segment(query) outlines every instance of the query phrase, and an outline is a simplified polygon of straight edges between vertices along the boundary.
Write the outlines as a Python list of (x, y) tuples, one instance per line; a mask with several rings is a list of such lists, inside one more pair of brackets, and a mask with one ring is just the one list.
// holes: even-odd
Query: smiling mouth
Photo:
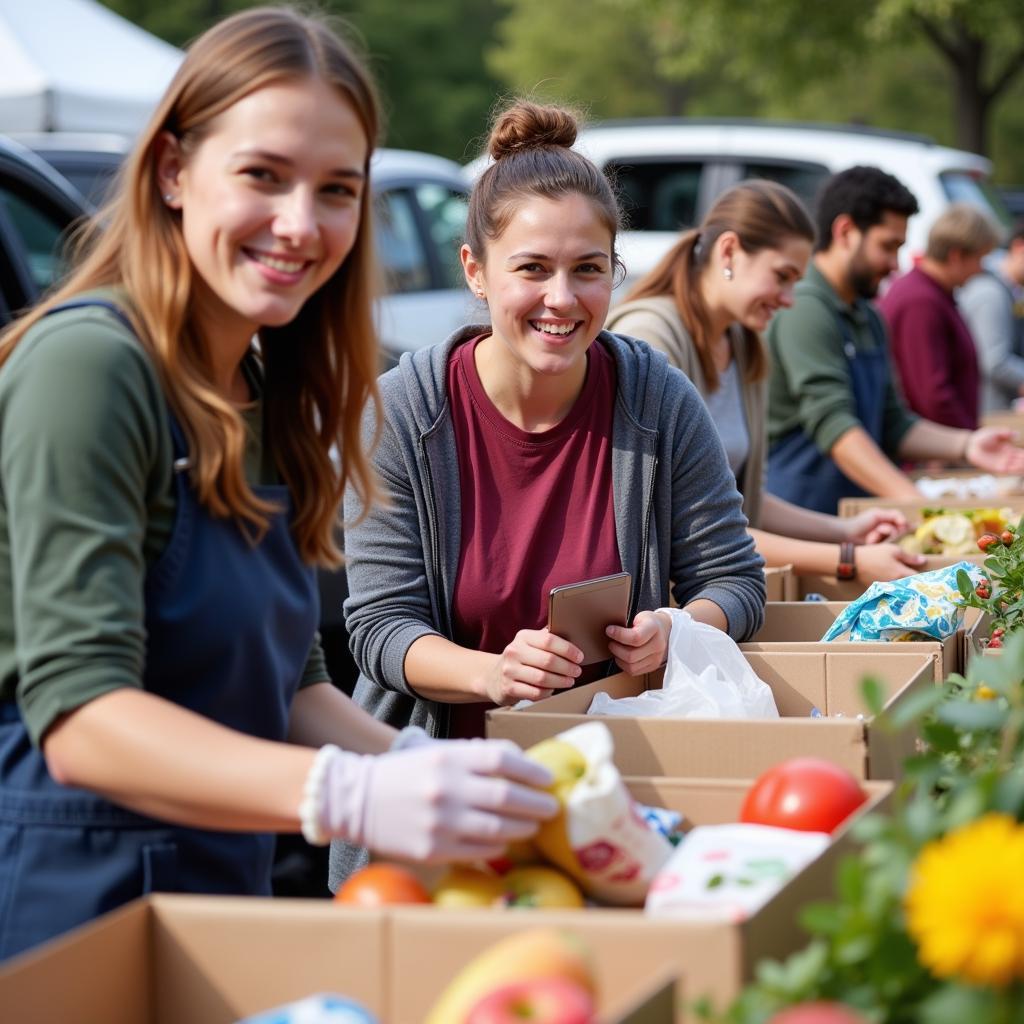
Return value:
[(245, 248), (246, 255), (253, 260), (270, 269), (281, 273), (294, 275), (300, 273), (311, 264), (310, 260), (289, 259), (284, 257)]
[(578, 321), (555, 323), (533, 320), (529, 320), (530, 326), (535, 330), (546, 335), (557, 338), (564, 338), (572, 334), (580, 325), (583, 321)]

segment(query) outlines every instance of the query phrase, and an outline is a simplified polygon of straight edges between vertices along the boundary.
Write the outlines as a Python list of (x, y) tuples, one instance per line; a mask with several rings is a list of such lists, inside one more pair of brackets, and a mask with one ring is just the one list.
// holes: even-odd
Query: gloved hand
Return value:
[(323, 770), (323, 777), (307, 796), (315, 801), (312, 810), (321, 833), (367, 847), (378, 854), (432, 863), (492, 858), (502, 853), (510, 842), (531, 838), (539, 822), (553, 817), (559, 809), (556, 798), (536, 788), (551, 784), (551, 775), (545, 768), (528, 759), (510, 741), (456, 740), (437, 742), (375, 756), (349, 754), (334, 748)]

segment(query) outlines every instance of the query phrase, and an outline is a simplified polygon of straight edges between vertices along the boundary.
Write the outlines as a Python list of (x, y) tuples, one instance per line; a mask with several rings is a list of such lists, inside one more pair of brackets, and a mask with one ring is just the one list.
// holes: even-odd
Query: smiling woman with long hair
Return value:
[(555, 800), (536, 789), (551, 777), (506, 744), (434, 744), (416, 730), (396, 731), (374, 720), (330, 684), (316, 637), (315, 567), (340, 561), (332, 537), (339, 499), (346, 485), (369, 506), (378, 488), (357, 430), (364, 405), (376, 405), (368, 167), (379, 127), (373, 85), (347, 46), (321, 21), (284, 9), (258, 9), (228, 19), (197, 40), (137, 144), (110, 210), (88, 239), (87, 256), (65, 285), (10, 329), (0, 343), (0, 956), (16, 953), (147, 891), (269, 894), (273, 832), (302, 832), (315, 843), (338, 836), (396, 856), (443, 860), (491, 856), (556, 812)]

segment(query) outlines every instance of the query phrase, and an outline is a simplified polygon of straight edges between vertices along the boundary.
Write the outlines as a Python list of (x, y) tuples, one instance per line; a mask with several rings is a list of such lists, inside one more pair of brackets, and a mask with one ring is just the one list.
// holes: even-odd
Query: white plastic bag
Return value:
[(722, 718), (778, 718), (778, 712), (771, 689), (757, 677), (733, 640), (719, 629), (694, 620), (687, 611), (679, 609), (660, 609), (671, 614), (673, 620), (663, 686), (661, 690), (650, 690), (637, 697), (614, 699), (603, 693), (596, 694), (587, 714), (604, 715)]

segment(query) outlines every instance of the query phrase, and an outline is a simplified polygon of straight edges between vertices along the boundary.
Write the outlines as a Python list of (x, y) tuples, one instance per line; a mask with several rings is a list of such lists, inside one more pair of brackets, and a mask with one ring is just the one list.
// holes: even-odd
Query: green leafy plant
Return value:
[(985, 533), (978, 540), (978, 546), (987, 556), (984, 562), (985, 579), (975, 584), (963, 569), (957, 572), (957, 584), (961, 597), (960, 604), (964, 607), (978, 608), (990, 613), (993, 623), (988, 646), (994, 649), (1001, 647), (1006, 635), (1024, 627), (1024, 516), (1016, 526), (1010, 526), (999, 534)]
[[(1009, 637), (1000, 658), (974, 658), (965, 676), (953, 675), (942, 685), (888, 715), (882, 708), (878, 687), (866, 681), (864, 692), (878, 727), (896, 729), (916, 725), (923, 740), (922, 751), (907, 762), (905, 778), (894, 793), (889, 813), (870, 814), (855, 827), (861, 850), (840, 865), (834, 901), (806, 906), (800, 920), (812, 937), (807, 947), (783, 962), (763, 962), (757, 967), (756, 980), (722, 1018), (703, 1008), (704, 1019), (741, 1024), (763, 1024), (784, 1007), (819, 998), (842, 1002), (877, 1024), (1024, 1024), (1024, 893), (1024, 874), (1012, 875), (1024, 851), (1024, 729), (1024, 631)], [(1019, 944), (1010, 959), (973, 962), (971, 958), (1000, 927)], [(1002, 829), (1017, 846), (984, 844), (982, 829)], [(948, 964), (936, 966), (926, 952), (933, 947), (951, 954)], [(954, 871), (952, 885), (937, 883)]]

